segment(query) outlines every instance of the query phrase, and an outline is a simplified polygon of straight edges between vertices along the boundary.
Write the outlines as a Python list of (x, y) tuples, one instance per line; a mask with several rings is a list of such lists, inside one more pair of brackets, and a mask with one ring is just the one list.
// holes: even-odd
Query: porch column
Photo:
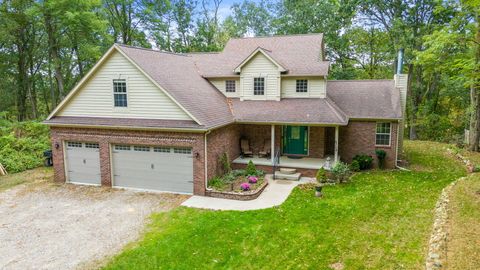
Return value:
[(275, 154), (275, 125), (271, 125), (271, 161), (272, 165), (274, 164)]
[(334, 153), (334, 163), (337, 163), (339, 160), (338, 152), (339, 142), (339, 126), (336, 126), (335, 129), (335, 136)]

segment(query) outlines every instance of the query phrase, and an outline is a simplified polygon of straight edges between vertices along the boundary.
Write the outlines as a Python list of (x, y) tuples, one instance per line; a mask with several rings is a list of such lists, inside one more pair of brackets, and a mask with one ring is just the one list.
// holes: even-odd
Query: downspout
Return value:
[(208, 160), (207, 153), (207, 135), (211, 133), (211, 130), (207, 130), (204, 137), (204, 166), (205, 184), (205, 189), (206, 191), (210, 191), (213, 189), (209, 188), (208, 187)]

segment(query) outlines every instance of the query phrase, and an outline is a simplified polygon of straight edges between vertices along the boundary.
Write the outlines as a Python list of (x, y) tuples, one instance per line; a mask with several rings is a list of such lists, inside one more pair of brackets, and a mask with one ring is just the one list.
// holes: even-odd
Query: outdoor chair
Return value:
[(251, 150), (249, 141), (246, 139), (241, 139), (240, 142), (241, 149), (241, 153), (242, 157), (253, 157), (253, 151)]
[(264, 142), (263, 149), (258, 153), (259, 155), (259, 157), (270, 157), (271, 153), (271, 141), (270, 139), (266, 139)]

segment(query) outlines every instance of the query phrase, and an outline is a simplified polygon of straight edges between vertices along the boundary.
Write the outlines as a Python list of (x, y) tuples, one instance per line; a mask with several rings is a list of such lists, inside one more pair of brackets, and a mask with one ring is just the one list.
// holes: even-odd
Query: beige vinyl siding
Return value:
[[(223, 94), (228, 97), (239, 97), (240, 87), (240, 80), (237, 78), (222, 78), (220, 79), (210, 79), (209, 81)], [(226, 85), (225, 81), (227, 80), (235, 80), (235, 92), (226, 92)]]
[[(114, 52), (82, 87), (57, 115), (61, 116), (104, 117), (129, 118), (161, 119), (184, 120), (191, 120), (190, 116), (171, 99), (160, 89), (156, 86), (139, 70), (122, 55), (118, 52)], [(126, 79), (128, 107), (124, 108), (118, 108), (114, 107), (113, 98), (113, 79)]]
[[(324, 77), (283, 77), (281, 81), (281, 88), (282, 98), (325, 98), (326, 94), (326, 83)], [(303, 79), (308, 80), (308, 92), (296, 93), (296, 80)]]
[[(240, 97), (245, 100), (280, 100), (280, 72), (278, 66), (271, 61), (262, 53), (257, 53), (254, 57), (241, 68), (240, 91)], [(253, 81), (255, 77), (265, 77), (265, 95), (257, 95), (257, 96), (253, 94)]]

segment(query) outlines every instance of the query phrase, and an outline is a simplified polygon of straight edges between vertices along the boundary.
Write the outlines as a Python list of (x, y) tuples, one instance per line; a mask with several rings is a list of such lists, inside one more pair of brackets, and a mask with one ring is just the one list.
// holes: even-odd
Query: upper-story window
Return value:
[(235, 80), (226, 80), (225, 82), (225, 86), (226, 92), (232, 93), (236, 91), (235, 86), (236, 88), (236, 84)]
[(254, 95), (264, 95), (265, 93), (265, 78), (259, 77), (255, 78), (254, 79)]
[(117, 107), (127, 107), (127, 91), (126, 80), (124, 79), (114, 79), (113, 81), (114, 101), (114, 106)]
[(388, 123), (384, 122), (380, 123), (380, 122), (376, 124), (376, 145), (379, 146), (390, 146), (391, 136), (391, 124), (387, 122)]
[(299, 79), (301, 80), (296, 80), (296, 92), (299, 93), (304, 93), (308, 92), (308, 80), (304, 79)]

